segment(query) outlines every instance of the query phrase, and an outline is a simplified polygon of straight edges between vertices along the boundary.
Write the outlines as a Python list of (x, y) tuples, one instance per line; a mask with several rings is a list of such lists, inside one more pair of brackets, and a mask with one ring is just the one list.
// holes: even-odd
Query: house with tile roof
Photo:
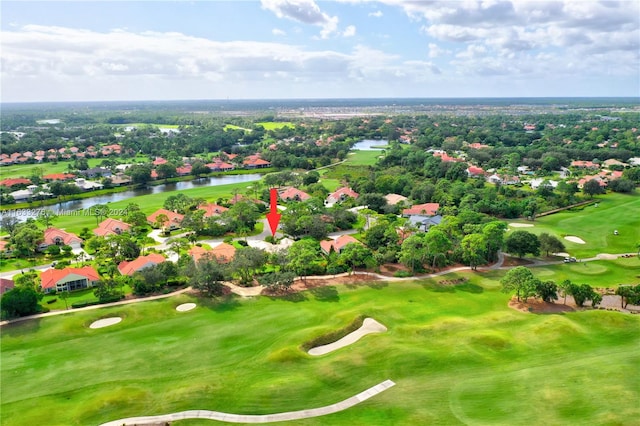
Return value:
[(83, 241), (81, 238), (74, 234), (54, 227), (48, 227), (44, 232), (44, 238), (43, 242), (39, 245), (38, 249), (43, 250), (52, 245), (57, 245), (59, 246), (66, 245), (70, 246), (74, 249), (79, 249)]
[(93, 233), (98, 236), (119, 235), (130, 230), (132, 226), (129, 224), (114, 218), (107, 218), (100, 223), (97, 228), (93, 230)]
[(121, 274), (131, 276), (135, 273), (147, 268), (155, 266), (166, 261), (165, 257), (160, 254), (156, 253), (151, 253), (144, 256), (140, 256), (132, 261), (123, 261), (118, 265), (118, 269)]
[(182, 221), (184, 219), (184, 215), (165, 209), (161, 208), (156, 211), (147, 217), (148, 223), (153, 226), (157, 226), (158, 217), (161, 215), (164, 215), (168, 218), (161, 224), (162, 228), (169, 230), (179, 229)]
[(415, 205), (402, 211), (402, 215), (406, 217), (414, 215), (429, 216), (435, 216), (440, 208), (440, 203), (426, 203)]
[(398, 194), (395, 194), (391, 193), (393, 194), (388, 194), (384, 197), (389, 205), (396, 205), (400, 203), (404, 203), (408, 201), (408, 198)]
[(305, 192), (293, 187), (289, 187), (279, 192), (279, 196), (281, 200), (286, 201), (305, 201), (311, 198), (309, 194)]
[(8, 178), (0, 181), (0, 186), (4, 186), (10, 188), (16, 185), (31, 185), (32, 183), (30, 179), (22, 178)]
[(350, 235), (342, 235), (334, 240), (325, 240), (320, 242), (321, 249), (325, 254), (329, 254), (332, 250), (333, 252), (340, 253), (343, 248), (347, 245), (353, 243), (358, 244), (362, 244), (362, 243)]
[(8, 291), (12, 290), (15, 286), (15, 284), (13, 280), (5, 278), (0, 278), (0, 296)]
[(208, 217), (217, 216), (223, 213), (224, 212), (229, 210), (228, 208), (215, 204), (203, 204), (199, 206), (198, 205), (198, 209), (206, 211), (205, 212), (204, 217), (206, 218)]
[(327, 196), (326, 201), (326, 205), (332, 205), (336, 203), (341, 202), (349, 198), (358, 198), (359, 194), (348, 187), (342, 187)]
[(235, 257), (236, 248), (232, 245), (226, 243), (222, 243), (212, 249), (207, 250), (199, 246), (195, 246), (190, 249), (188, 253), (193, 258), (194, 262), (198, 262), (204, 258), (214, 259), (220, 263), (227, 263), (231, 261)]
[(96, 282), (100, 280), (100, 276), (94, 268), (89, 266), (81, 268), (73, 268), (69, 267), (62, 269), (48, 269), (42, 272), (41, 277), (41, 287), (45, 293), (64, 291), (70, 291), (93, 287)]

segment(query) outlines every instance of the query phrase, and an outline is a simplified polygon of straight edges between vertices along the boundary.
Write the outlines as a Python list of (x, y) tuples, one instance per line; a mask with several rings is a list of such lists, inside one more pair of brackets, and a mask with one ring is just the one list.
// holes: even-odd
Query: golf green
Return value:
[[(162, 300), (82, 312), (13, 324), (2, 328), (1, 357), (2, 425), (76, 425), (97, 424), (126, 417), (164, 414), (183, 410), (202, 409), (241, 414), (267, 414), (318, 407), (335, 403), (389, 378), (396, 386), (352, 408), (329, 416), (295, 422), (302, 425), (495, 424), (631, 424), (640, 416), (638, 379), (640, 371), (640, 316), (598, 310), (551, 315), (536, 315), (508, 309), (508, 298), (484, 277), (471, 275), (469, 282), (454, 288), (429, 281), (322, 287), (285, 298), (229, 299), (214, 301), (183, 295)], [(312, 357), (299, 348), (303, 342), (348, 325), (358, 315), (370, 316), (389, 327), (386, 333), (369, 335), (350, 346), (320, 357)], [(122, 317), (120, 324), (98, 329), (88, 328), (96, 319)], [(199, 308), (188, 312), (176, 312), (177, 305), (195, 301)], [(174, 424), (213, 424), (203, 420), (188, 420)]]

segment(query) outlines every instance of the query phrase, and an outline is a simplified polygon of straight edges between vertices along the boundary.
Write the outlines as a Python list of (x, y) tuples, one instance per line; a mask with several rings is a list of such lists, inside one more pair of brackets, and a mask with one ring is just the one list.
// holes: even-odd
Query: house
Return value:
[(104, 185), (100, 183), (92, 181), (88, 181), (83, 178), (77, 178), (74, 182), (76, 186), (77, 186), (84, 191), (87, 191), (101, 189), (105, 186)]
[(424, 232), (428, 232), (429, 228), (432, 226), (439, 225), (443, 219), (441, 215), (428, 216), (426, 217), (422, 215), (413, 215), (408, 217), (410, 224), (416, 228)]
[(608, 159), (604, 161), (603, 164), (608, 167), (615, 166), (623, 166), (621, 167), (627, 166), (627, 164), (623, 162), (619, 161), (615, 159)]
[(152, 164), (155, 166), (160, 166), (158, 165), (166, 164), (167, 162), (167, 160), (161, 157), (156, 157)]
[(385, 198), (387, 202), (387, 204), (392, 205), (396, 205), (400, 203), (406, 203), (408, 200), (408, 198), (398, 194), (392, 194), (394, 193), (385, 195)]
[(585, 176), (578, 181), (578, 188), (582, 189), (587, 182), (591, 180), (596, 180), (601, 188), (607, 187), (607, 182), (602, 177), (598, 176)]
[(131, 276), (135, 273), (142, 270), (159, 264), (165, 262), (165, 257), (160, 254), (156, 253), (152, 253), (145, 256), (140, 256), (132, 261), (123, 261), (118, 265), (118, 269), (122, 275), (126, 275)]
[(1, 295), (13, 289), (15, 285), (13, 280), (4, 278), (0, 278), (0, 295)]
[(480, 177), (484, 176), (484, 170), (480, 167), (476, 167), (478, 166), (470, 165), (466, 170), (468, 176), (471, 177)]
[(235, 256), (236, 248), (228, 243), (222, 243), (212, 249), (208, 250), (198, 246), (195, 246), (188, 251), (189, 255), (193, 258), (194, 262), (198, 263), (202, 258), (208, 258), (212, 260), (214, 259), (220, 263), (227, 263), (231, 261)]
[(489, 183), (505, 185), (515, 185), (520, 183), (520, 178), (516, 176), (515, 176), (492, 174), (486, 179)]
[(9, 179), (4, 179), (0, 182), (0, 186), (4, 186), (10, 188), (16, 185), (31, 185), (32, 183), (30, 179), (22, 178), (7, 178)]
[(270, 162), (260, 158), (256, 158), (253, 156), (248, 156), (243, 162), (243, 164), (247, 169), (266, 168), (271, 166)]
[(11, 250), (8, 248), (9, 244), (9, 241), (5, 240), (0, 240), (0, 254), (4, 255), (8, 255), (11, 254)]
[(44, 239), (42, 243), (38, 247), (41, 251), (52, 245), (57, 245), (59, 246), (66, 245), (70, 246), (74, 249), (80, 249), (83, 241), (82, 239), (73, 233), (67, 232), (61, 229), (51, 227), (44, 230)]
[(190, 174), (192, 170), (192, 166), (191, 164), (187, 164), (176, 168), (176, 172), (178, 176), (186, 176)]
[(225, 243), (221, 243), (210, 251), (217, 260), (221, 263), (227, 263), (231, 261), (235, 257), (236, 248), (232, 245)]
[(147, 218), (148, 223), (155, 227), (158, 223), (158, 217), (161, 215), (165, 215), (167, 219), (160, 224), (162, 228), (170, 230), (179, 229), (181, 223), (184, 218), (184, 215), (165, 209), (161, 208), (150, 215)]
[(402, 216), (407, 217), (414, 215), (427, 216), (435, 216), (440, 207), (440, 203), (427, 203), (423, 204), (415, 205), (409, 208), (402, 211)]
[(98, 236), (119, 235), (130, 230), (131, 229), (131, 225), (122, 221), (112, 218), (107, 218), (100, 223), (97, 228), (93, 230), (93, 233)]
[(111, 177), (113, 173), (109, 169), (101, 167), (95, 167), (80, 172), (80, 175), (81, 174), (87, 178), (106, 177)]
[(124, 175), (123, 173), (119, 172), (114, 175), (114, 176), (110, 178), (111, 180), (112, 185), (116, 186), (120, 186), (128, 184), (132, 182), (132, 179), (128, 176)]
[(340, 253), (343, 248), (347, 245), (351, 243), (362, 244), (358, 240), (353, 237), (349, 235), (340, 235), (337, 239), (333, 240), (325, 240), (320, 242), (321, 249), (324, 253), (329, 254), (332, 250), (337, 253)]
[(218, 172), (231, 171), (235, 169), (235, 167), (231, 164), (225, 162), (219, 159), (214, 159), (214, 161), (204, 165), (207, 167), (213, 172)]
[(334, 192), (328, 195), (325, 203), (328, 205), (332, 205), (338, 202), (342, 202), (348, 198), (358, 198), (359, 194), (348, 187), (341, 187)]
[(530, 184), (531, 188), (534, 189), (538, 189), (544, 181), (545, 183), (546, 181), (545, 185), (555, 189), (557, 186), (559, 182), (554, 180), (550, 180), (541, 178), (534, 178), (536, 179), (531, 179)]
[(289, 187), (279, 193), (279, 197), (284, 201), (305, 201), (311, 198), (311, 196), (305, 192), (293, 187)]
[(203, 204), (199, 206), (198, 205), (198, 209), (206, 211), (205, 212), (204, 216), (205, 218), (219, 215), (224, 212), (229, 210), (228, 208), (215, 204)]
[(590, 168), (595, 169), (599, 168), (599, 165), (594, 163), (591, 161), (572, 161), (570, 165), (573, 167), (580, 168)]
[(86, 266), (82, 268), (73, 268), (69, 267), (62, 269), (48, 269), (42, 272), (41, 277), (41, 287), (45, 293), (60, 291), (70, 291), (92, 287), (100, 280), (99, 273), (92, 267)]
[(445, 151), (441, 150), (433, 150), (435, 151), (431, 151), (433, 156), (435, 157), (439, 157), (440, 158), (442, 162), (456, 162), (463, 161), (459, 158), (457, 158), (449, 156)]
[(76, 177), (76, 175), (68, 173), (55, 173), (53, 174), (44, 175), (42, 180), (51, 181), (66, 181), (77, 178)]

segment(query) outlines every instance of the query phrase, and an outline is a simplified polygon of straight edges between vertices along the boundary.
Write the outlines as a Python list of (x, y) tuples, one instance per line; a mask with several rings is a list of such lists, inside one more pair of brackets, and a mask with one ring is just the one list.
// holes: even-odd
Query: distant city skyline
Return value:
[(9, 1), (1, 2), (0, 58), (2, 66), (0, 81), (1, 102), (50, 102), (216, 99), (428, 98), (515, 97), (640, 97), (640, 1), (465, 1), (403, 2), (399, 0), (343, 0), (327, 2), (308, 0), (216, 1), (111, 1), (107, 2)]

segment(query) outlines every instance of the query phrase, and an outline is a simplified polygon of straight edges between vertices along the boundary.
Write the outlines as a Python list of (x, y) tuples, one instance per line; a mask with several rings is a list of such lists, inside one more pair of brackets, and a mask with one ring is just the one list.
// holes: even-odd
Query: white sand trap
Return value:
[(532, 227), (534, 227), (534, 224), (522, 223), (509, 223), (508, 226), (519, 228)]
[(110, 317), (112, 318), (107, 318), (95, 321), (90, 326), (91, 329), (96, 329), (106, 327), (117, 324), (118, 323), (122, 321), (122, 317)]
[(345, 336), (335, 342), (329, 344), (311, 348), (308, 353), (311, 355), (316, 356), (323, 355), (344, 347), (354, 343), (367, 334), (383, 332), (387, 331), (386, 327), (372, 318), (365, 318), (361, 327)]
[(184, 312), (189, 311), (195, 308), (197, 304), (193, 303), (185, 303), (176, 307), (176, 310), (179, 312)]
[(575, 236), (565, 236), (564, 238), (569, 241), (574, 243), (581, 244), (586, 244), (586, 242), (580, 238)]
[(553, 255), (558, 256), (565, 257), (569, 257), (570, 255), (569, 253), (565, 252), (558, 252), (556, 253), (552, 253)]

